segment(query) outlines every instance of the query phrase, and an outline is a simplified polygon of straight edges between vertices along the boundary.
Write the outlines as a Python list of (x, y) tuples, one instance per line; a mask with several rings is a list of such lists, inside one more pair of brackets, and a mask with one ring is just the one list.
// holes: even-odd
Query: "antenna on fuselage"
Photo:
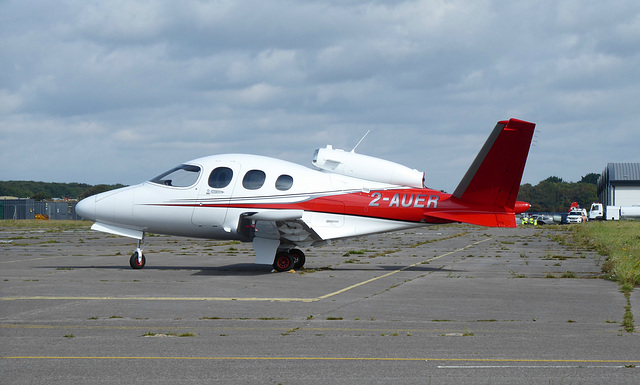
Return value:
[(367, 132), (362, 138), (351, 151), (353, 153), (354, 153), (356, 149), (359, 145), (366, 137), (370, 132), (372, 130), (368, 130)]

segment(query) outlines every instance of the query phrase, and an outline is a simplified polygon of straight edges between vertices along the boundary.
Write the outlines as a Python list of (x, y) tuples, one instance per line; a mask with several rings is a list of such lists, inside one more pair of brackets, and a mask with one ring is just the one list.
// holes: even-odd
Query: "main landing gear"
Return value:
[[(289, 271), (293, 269), (301, 269), (304, 265), (306, 261), (305, 253), (298, 249), (291, 249), (287, 251), (280, 251), (276, 253), (273, 264), (274, 269), (279, 272)], [(146, 259), (143, 252), (144, 238), (144, 233), (142, 239), (138, 240), (136, 249), (129, 259), (131, 268), (136, 269), (142, 269), (146, 263)]]
[(136, 269), (141, 269), (145, 266), (146, 260), (143, 253), (144, 233), (143, 238), (139, 240), (138, 239), (136, 251), (131, 255), (130, 260), (130, 264), (131, 268)]
[(305, 254), (301, 250), (297, 249), (292, 249), (288, 251), (281, 251), (276, 253), (273, 265), (273, 267), (276, 271), (281, 272), (288, 271), (292, 269), (299, 269), (303, 267), (306, 261)]

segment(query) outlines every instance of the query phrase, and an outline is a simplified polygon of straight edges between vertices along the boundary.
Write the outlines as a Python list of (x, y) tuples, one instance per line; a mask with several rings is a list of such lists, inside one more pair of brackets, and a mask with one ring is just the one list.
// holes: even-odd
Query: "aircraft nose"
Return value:
[(76, 205), (75, 209), (77, 214), (83, 218), (89, 220), (95, 220), (96, 216), (96, 195), (88, 197), (82, 200)]

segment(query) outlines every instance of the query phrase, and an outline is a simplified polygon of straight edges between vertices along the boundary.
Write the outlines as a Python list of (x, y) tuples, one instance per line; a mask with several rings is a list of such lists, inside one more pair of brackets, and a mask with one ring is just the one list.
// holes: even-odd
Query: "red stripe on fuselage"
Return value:
[[(224, 208), (230, 208), (251, 210), (270, 209), (291, 209), (342, 215), (356, 216), (419, 223), (423, 222), (438, 223), (465, 222), (465, 218), (469, 215), (493, 213), (498, 214), (514, 214), (513, 210), (465, 203), (455, 199), (449, 194), (430, 189), (390, 189), (388, 190), (375, 190), (368, 192), (359, 192), (340, 194), (332, 194), (297, 202), (283, 203), (270, 203), (266, 200), (258, 203), (241, 202), (245, 199), (254, 201), (255, 197), (235, 197), (229, 200), (237, 202), (217, 203), (163, 204), (163, 206), (174, 206)], [(445, 217), (438, 217), (436, 213), (446, 213)]]
[[(259, 203), (230, 203), (208, 204), (204, 202), (196, 204), (169, 204), (184, 206), (252, 209), (297, 209), (306, 211), (367, 217), (414, 222), (423, 222), (425, 217), (425, 211), (436, 210), (443, 206), (447, 206), (447, 202), (450, 195), (432, 189), (392, 189), (331, 195), (314, 198), (300, 202), (282, 203), (269, 203), (264, 201)], [(243, 197), (234, 197), (231, 201), (242, 201)]]

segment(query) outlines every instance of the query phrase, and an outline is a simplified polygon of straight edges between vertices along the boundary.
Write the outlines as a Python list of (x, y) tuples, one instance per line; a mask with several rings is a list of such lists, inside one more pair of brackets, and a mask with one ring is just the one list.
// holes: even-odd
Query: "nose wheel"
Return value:
[(135, 251), (131, 256), (129, 261), (131, 268), (136, 269), (142, 269), (145, 265), (146, 259), (143, 253), (144, 233), (143, 234), (142, 239), (138, 240), (137, 247)]
[(141, 269), (145, 266), (146, 260), (146, 259), (141, 249), (138, 249), (131, 255), (130, 260), (130, 266), (134, 269)]

